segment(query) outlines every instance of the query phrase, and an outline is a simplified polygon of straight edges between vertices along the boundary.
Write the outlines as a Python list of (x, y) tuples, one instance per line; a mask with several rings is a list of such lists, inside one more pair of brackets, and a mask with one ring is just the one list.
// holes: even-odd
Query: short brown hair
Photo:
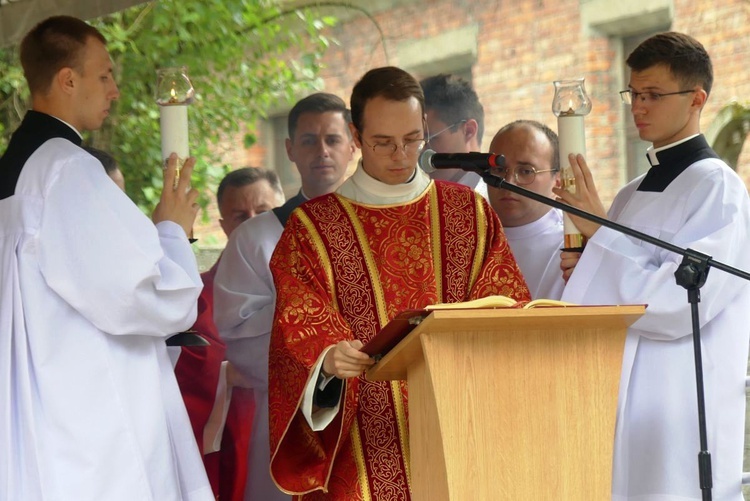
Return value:
[(426, 109), (434, 111), (439, 119), (446, 124), (457, 124), (463, 120), (474, 119), (477, 123), (477, 142), (481, 144), (484, 132), (484, 111), (476, 93), (469, 82), (456, 75), (446, 74), (439, 74), (422, 80), (420, 84), (424, 93)]
[[(302, 99), (296, 103), (290, 111), (288, 117), (288, 129), (289, 139), (293, 141), (299, 119), (301, 115), (309, 113), (314, 114), (322, 114), (328, 112), (332, 112), (341, 113), (346, 123), (347, 124), (351, 122), (351, 115), (344, 102), (341, 98), (333, 94), (320, 92), (312, 94)], [(350, 133), (349, 129), (347, 125), (346, 130), (348, 135)]]
[(709, 55), (701, 43), (688, 35), (676, 32), (665, 32), (653, 36), (643, 42), (628, 56), (626, 63), (633, 71), (642, 71), (657, 65), (664, 65), (680, 83), (687, 87), (701, 85), (708, 95), (712, 89), (713, 78), (712, 64)]
[(54, 77), (64, 67), (74, 68), (78, 72), (82, 71), (81, 53), (87, 43), (88, 39), (92, 37), (106, 44), (104, 36), (95, 28), (80, 19), (69, 16), (54, 16), (40, 22), (25, 36), (20, 45), (20, 58), (26, 80), (32, 95), (43, 94), (49, 90)]
[(259, 181), (266, 180), (276, 194), (280, 196), (283, 201), (284, 193), (278, 174), (274, 171), (256, 167), (243, 167), (238, 169), (231, 171), (221, 180), (217, 192), (217, 202), (220, 207), (227, 187), (241, 188), (245, 186), (254, 184)]
[(408, 73), (400, 68), (390, 66), (373, 69), (367, 72), (356, 84), (353, 89), (351, 99), (351, 108), (352, 122), (357, 130), (361, 133), (363, 129), (363, 115), (365, 106), (368, 101), (376, 97), (382, 97), (394, 101), (406, 101), (414, 96), (418, 101), (423, 116), (425, 108), (423, 91), (416, 79)]

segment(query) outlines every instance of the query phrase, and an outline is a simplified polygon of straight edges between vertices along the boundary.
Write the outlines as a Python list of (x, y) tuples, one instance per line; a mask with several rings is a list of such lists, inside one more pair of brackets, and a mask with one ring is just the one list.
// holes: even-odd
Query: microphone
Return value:
[(464, 153), (437, 153), (433, 150), (429, 149), (424, 149), (419, 157), (418, 164), (428, 174), (434, 172), (438, 169), (452, 169), (457, 168), (466, 171), (480, 173), (478, 174), (486, 173), (491, 167), (504, 167), (504, 156), (488, 153), (480, 153), (476, 152)]

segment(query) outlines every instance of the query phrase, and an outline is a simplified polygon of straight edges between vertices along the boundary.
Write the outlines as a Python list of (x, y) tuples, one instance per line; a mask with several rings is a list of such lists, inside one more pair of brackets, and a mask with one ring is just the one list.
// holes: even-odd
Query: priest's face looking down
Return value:
[(367, 101), (363, 109), (361, 131), (351, 125), (355, 141), (362, 153), (362, 166), (367, 174), (384, 183), (393, 185), (407, 182), (414, 174), (421, 149), (424, 143), (425, 133), (423, 114), (421, 104), (414, 96), (402, 101), (391, 100), (381, 96), (377, 96)]
[(320, 113), (304, 113), (299, 116), (294, 133), (294, 137), (286, 140), (286, 149), (289, 160), (295, 163), (301, 178), (303, 191), (306, 196), (312, 198), (334, 191), (343, 181), (349, 164), (352, 160), (355, 148), (347, 122), (342, 112), (332, 111)]
[[(532, 183), (522, 186), (525, 188), (550, 198), (556, 198), (551, 189), (560, 185), (558, 152), (547, 136), (539, 128), (526, 124), (518, 124), (500, 130), (493, 139), (490, 148), (491, 153), (505, 155), (506, 176), (505, 181), (513, 184), (517, 184), (514, 174), (519, 169), (533, 169), (537, 172)], [(546, 214), (551, 208), (539, 202), (515, 194), (509, 191), (488, 186), (489, 201), (505, 227), (515, 227), (532, 223)]]

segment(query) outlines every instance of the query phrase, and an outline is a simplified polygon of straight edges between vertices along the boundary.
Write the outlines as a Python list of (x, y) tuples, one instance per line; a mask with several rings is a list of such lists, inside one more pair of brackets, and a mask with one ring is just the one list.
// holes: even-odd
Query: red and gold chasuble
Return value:
[(530, 299), (528, 289), (512, 256), (497, 216), (482, 197), (463, 185), (436, 182), (411, 203), (389, 206), (363, 205), (332, 193), (302, 205), (291, 216), (270, 263), (277, 289), (276, 309), (271, 340), (269, 364), (269, 392), (272, 477), (281, 489), (307, 500), (410, 500), (409, 453), (406, 382), (369, 382), (362, 376), (346, 380), (339, 413), (323, 431), (313, 433), (299, 409), (310, 372), (324, 349), (342, 340), (368, 340), (400, 311), (441, 302), (458, 302), (500, 293), (522, 301)]

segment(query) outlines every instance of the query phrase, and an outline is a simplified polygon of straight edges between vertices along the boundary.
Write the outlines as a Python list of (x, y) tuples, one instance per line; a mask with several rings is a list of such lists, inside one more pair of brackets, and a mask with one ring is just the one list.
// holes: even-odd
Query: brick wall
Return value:
[[(518, 118), (529, 118), (542, 121), (556, 130), (556, 120), (550, 109), (553, 92), (552, 80), (583, 76), (594, 106), (586, 121), (587, 147), (602, 197), (610, 201), (625, 180), (621, 136), (624, 120), (630, 120), (628, 111), (621, 103), (617, 93), (621, 88), (617, 40), (593, 32), (582, 24), (579, 1), (565, 0), (554, 1), (542, 0), (521, 1), (477, 0), (422, 1), (407, 2), (373, 14), (383, 30), (385, 41), (381, 39), (373, 24), (362, 16), (357, 16), (330, 31), (341, 45), (329, 48), (322, 73), (325, 90), (339, 94), (348, 102), (353, 84), (367, 69), (386, 64), (402, 65), (397, 47), (471, 24), (478, 25), (477, 56), (472, 75), (475, 87), (485, 108), (486, 129), (483, 147), (487, 148), (494, 132), (505, 123)], [(703, 114), (702, 127), (706, 128), (719, 110), (733, 100), (750, 101), (750, 3), (742, 0), (675, 0), (672, 29), (693, 35), (706, 46), (714, 61), (715, 87)], [(750, 153), (743, 151), (737, 171), (750, 183)], [(386, 61), (383, 43), (391, 57)]]

